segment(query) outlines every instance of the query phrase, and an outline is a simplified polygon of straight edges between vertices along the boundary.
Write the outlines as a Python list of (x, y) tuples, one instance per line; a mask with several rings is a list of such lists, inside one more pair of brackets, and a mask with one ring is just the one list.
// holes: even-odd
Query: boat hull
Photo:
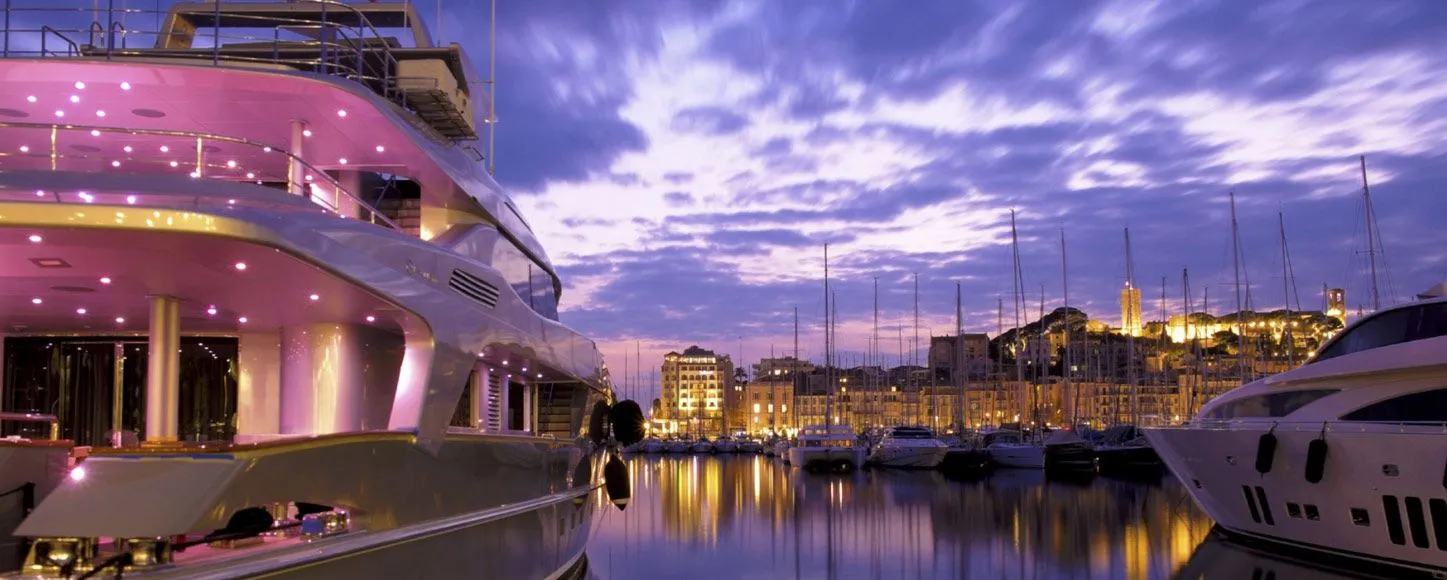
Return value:
[(1122, 446), (1101, 446), (1096, 449), (1096, 457), (1100, 473), (1104, 475), (1118, 475), (1122, 476), (1143, 475), (1159, 475), (1166, 469), (1155, 450), (1148, 445), (1124, 445)]
[(1095, 449), (1088, 444), (1082, 442), (1058, 445), (1046, 445), (1044, 449), (1044, 468), (1053, 472), (1083, 474), (1096, 472), (1096, 456)]
[(790, 447), (787, 452), (789, 464), (809, 470), (842, 470), (847, 471), (857, 469), (864, 464), (865, 456), (864, 449), (857, 447)]
[[(1352, 559), (1364, 564), (1395, 566), (1419, 572), (1447, 573), (1447, 534), (1437, 535), (1435, 530), (1447, 530), (1447, 494), (1442, 487), (1443, 457), (1447, 457), (1447, 440), (1439, 428), (1364, 424), (1330, 426), (1323, 432), (1323, 424), (1274, 425), (1266, 422), (1228, 428), (1171, 428), (1146, 430), (1148, 439), (1170, 471), (1179, 478), (1198, 505), (1225, 530), (1238, 535)], [(1307, 449), (1313, 440), (1324, 437), (1328, 448), (1320, 482), (1312, 483), (1305, 478)], [(1277, 442), (1265, 474), (1256, 471), (1258, 444), (1269, 429)]]
[(992, 462), (1001, 467), (1020, 469), (1043, 469), (1045, 465), (1045, 455), (1043, 447), (1026, 445), (999, 445), (986, 448)]
[(869, 458), (870, 463), (884, 467), (911, 469), (933, 469), (939, 466), (945, 458), (948, 448), (941, 444), (936, 446), (881, 446), (876, 448)]

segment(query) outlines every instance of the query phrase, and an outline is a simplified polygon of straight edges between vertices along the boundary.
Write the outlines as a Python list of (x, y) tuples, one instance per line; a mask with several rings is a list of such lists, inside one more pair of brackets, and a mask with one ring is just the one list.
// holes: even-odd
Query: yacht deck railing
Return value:
[[(0, 170), (63, 171), (86, 173), (187, 175), (196, 179), (212, 179), (238, 183), (273, 184), (302, 196), (338, 217), (360, 219), (401, 232), (396, 223), (326, 173), (287, 151), (245, 139), (200, 132), (120, 128), (82, 125), (0, 122), (0, 164)], [(34, 198), (62, 203), (107, 203), (104, 192), (69, 192), (37, 190)], [(247, 203), (243, 196), (222, 201), (214, 196), (195, 195), (192, 203), (196, 208), (212, 203), (228, 206)], [(115, 193), (113, 203), (130, 205), (145, 204), (136, 194)]]
[(8, 412), (0, 412), (0, 422), (39, 423), (46, 423), (49, 427), (49, 440), (59, 440), (60, 421), (58, 417), (54, 415), (34, 413)]
[[(3, 0), (3, 29), (0, 33), (0, 57), (167, 57), (209, 60), (214, 65), (237, 63), (269, 64), (339, 76), (365, 83), (386, 98), (407, 108), (406, 95), (399, 89), (398, 60), (392, 49), (399, 40), (382, 34), (362, 9), (336, 0), (290, 0), (286, 2), (259, 2), (213, 1), (208, 26), (197, 26), (178, 34), (175, 11), (115, 6), (111, 0), (103, 8), (57, 7), (52, 0)], [(269, 14), (256, 10), (269, 4), (279, 7)], [(260, 34), (236, 34), (236, 30), (264, 31)], [(154, 23), (153, 30), (136, 26), (149, 21)], [(307, 7), (318, 17), (307, 18)], [(184, 48), (173, 46), (182, 43), (192, 44)], [(210, 46), (194, 44), (209, 40)], [(193, 10), (185, 14), (194, 16), (200, 13)]]
[(1302, 420), (1276, 421), (1266, 418), (1249, 418), (1245, 419), (1195, 419), (1186, 424), (1150, 428), (1162, 430), (1185, 430), (1190, 429), (1220, 431), (1260, 431), (1330, 433), (1388, 433), (1394, 430), (1402, 433), (1421, 434), (1436, 434), (1432, 431), (1447, 434), (1447, 421), (1343, 421), (1339, 420), (1313, 421)]

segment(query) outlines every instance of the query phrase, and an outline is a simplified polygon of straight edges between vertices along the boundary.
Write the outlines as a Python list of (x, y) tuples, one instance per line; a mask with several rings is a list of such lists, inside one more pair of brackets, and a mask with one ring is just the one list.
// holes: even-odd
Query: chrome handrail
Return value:
[(27, 423), (49, 423), (49, 440), (59, 440), (60, 419), (57, 416), (48, 414), (16, 412), (8, 412), (0, 411), (0, 422), (7, 421)]
[[(205, 177), (205, 173), (200, 171), (203, 166), (200, 150), (206, 140), (228, 142), (281, 154), (294, 161), (333, 188), (336, 196), (330, 207), (322, 206), (333, 214), (343, 217), (350, 217), (340, 212), (342, 196), (368, 213), (368, 222), (401, 231), (400, 227), (383, 213), (349, 191), (329, 175), (283, 148), (275, 147), (247, 139), (216, 134), (186, 131), (126, 128), (65, 124), (47, 124), (16, 122), (0, 122), (0, 129), (8, 128), (58, 131), (75, 131), (172, 137), (198, 140), (197, 170), (193, 177)], [(60, 154), (58, 139), (52, 138), (49, 153), (52, 160), (52, 170), (56, 170), (56, 161), (71, 156)], [(291, 173), (287, 171), (286, 182), (289, 191), (298, 188), (307, 188), (311, 182), (293, 182)], [(313, 198), (310, 194), (303, 196), (309, 199)]]

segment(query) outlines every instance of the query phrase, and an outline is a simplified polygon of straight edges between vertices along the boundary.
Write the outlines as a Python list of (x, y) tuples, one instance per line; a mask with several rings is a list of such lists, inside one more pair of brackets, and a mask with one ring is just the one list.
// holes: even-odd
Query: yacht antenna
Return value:
[(1370, 268), (1372, 305), (1374, 312), (1380, 310), (1380, 299), (1377, 272), (1376, 259), (1377, 250), (1376, 245), (1376, 233), (1375, 222), (1366, 170), (1365, 155), (1360, 155), (1360, 165), (1362, 177), (1364, 207), (1366, 221), (1368, 244), (1368, 253)]

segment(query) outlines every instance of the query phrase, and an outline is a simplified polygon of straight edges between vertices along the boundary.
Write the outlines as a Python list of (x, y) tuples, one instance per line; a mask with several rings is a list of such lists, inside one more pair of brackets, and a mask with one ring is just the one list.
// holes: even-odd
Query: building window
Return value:
[(753, 407), (753, 412), (755, 413), (759, 413), (760, 411), (760, 404), (754, 402)]

